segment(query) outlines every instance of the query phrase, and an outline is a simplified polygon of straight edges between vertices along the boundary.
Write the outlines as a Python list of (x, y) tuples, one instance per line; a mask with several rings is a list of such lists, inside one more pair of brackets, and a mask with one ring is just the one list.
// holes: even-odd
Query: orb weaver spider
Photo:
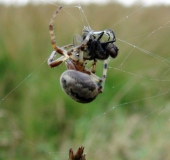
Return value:
[[(49, 26), (51, 41), (52, 46), (54, 49), (49, 58), (47, 63), (51, 68), (59, 66), (63, 62), (65, 62), (67, 69), (60, 77), (60, 84), (67, 95), (71, 97), (74, 100), (81, 103), (88, 103), (94, 100), (98, 95), (98, 94), (103, 92), (104, 84), (106, 77), (107, 73), (108, 59), (109, 55), (113, 57), (117, 56), (118, 51), (117, 47), (112, 43), (115, 42), (115, 36), (113, 31), (107, 30), (95, 32), (89, 28), (91, 27), (85, 27), (83, 31), (83, 36), (76, 35), (73, 40), (73, 44), (70, 44), (60, 47), (56, 45), (56, 38), (54, 32), (54, 19), (59, 12), (62, 8), (62, 6), (55, 11), (50, 21)], [(93, 73), (95, 73), (96, 59), (100, 59), (104, 60), (103, 74), (101, 79)], [(86, 68), (86, 60), (93, 60), (93, 62), (90, 69)], [(105, 43), (100, 41), (103, 36), (108, 37), (108, 41), (107, 39)], [(62, 55), (58, 59), (54, 59), (57, 54)]]

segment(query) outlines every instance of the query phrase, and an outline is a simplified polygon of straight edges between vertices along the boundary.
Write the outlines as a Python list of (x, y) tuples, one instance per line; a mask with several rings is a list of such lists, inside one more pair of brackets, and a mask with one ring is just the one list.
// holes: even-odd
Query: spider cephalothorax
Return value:
[[(60, 83), (62, 87), (66, 94), (76, 101), (82, 103), (88, 103), (92, 101), (97, 97), (99, 93), (102, 93), (107, 73), (108, 56), (115, 58), (117, 56), (118, 50), (114, 43), (116, 39), (115, 38), (114, 32), (108, 29), (103, 31), (95, 32), (88, 27), (84, 28), (82, 36), (76, 35), (73, 40), (73, 44), (65, 45), (67, 46), (60, 47), (56, 45), (56, 40), (54, 32), (54, 19), (59, 11), (63, 7), (59, 7), (52, 17), (49, 24), (50, 33), (51, 39), (51, 43), (54, 49), (50, 56), (48, 60), (48, 65), (53, 68), (59, 65), (65, 61), (67, 69), (60, 77)], [(93, 73), (95, 73), (96, 59), (104, 60), (103, 75), (101, 79)], [(94, 60), (90, 69), (86, 68), (86, 60)], [(57, 53), (61, 55), (58, 59), (54, 59)]]

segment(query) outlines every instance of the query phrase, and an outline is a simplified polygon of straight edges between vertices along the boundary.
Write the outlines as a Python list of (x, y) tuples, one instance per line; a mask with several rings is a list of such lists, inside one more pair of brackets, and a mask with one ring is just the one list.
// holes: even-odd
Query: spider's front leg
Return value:
[(61, 5), (55, 12), (52, 17), (49, 24), (49, 30), (51, 41), (52, 47), (53, 47), (55, 51), (62, 55), (63, 53), (61, 49), (59, 49), (61, 48), (56, 45), (56, 39), (54, 31), (54, 19), (59, 12), (60, 9), (61, 11), (62, 7)]
[(48, 62), (48, 64), (51, 68), (55, 67), (59, 65), (64, 61), (65, 61), (70, 57), (66, 56), (62, 56), (55, 60), (54, 59), (55, 55), (56, 57), (57, 52), (55, 51), (53, 51), (48, 59), (47, 64)]

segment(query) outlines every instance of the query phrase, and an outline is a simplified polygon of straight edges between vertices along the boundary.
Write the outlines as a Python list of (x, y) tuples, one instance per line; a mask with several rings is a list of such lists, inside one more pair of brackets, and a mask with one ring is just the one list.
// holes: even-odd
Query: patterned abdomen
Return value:
[(68, 95), (73, 99), (78, 102), (83, 103), (88, 103), (94, 100), (100, 92), (100, 87), (97, 83), (90, 75), (74, 70), (67, 70), (61, 75), (60, 79), (60, 83), (63, 89), (66, 93)]

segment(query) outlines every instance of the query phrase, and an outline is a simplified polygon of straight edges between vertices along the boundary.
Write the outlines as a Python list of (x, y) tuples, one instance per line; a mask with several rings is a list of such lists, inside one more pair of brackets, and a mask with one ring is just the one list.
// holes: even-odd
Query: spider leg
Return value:
[(85, 70), (90, 72), (90, 76), (92, 76), (95, 81), (96, 81), (100, 86), (103, 80), (94, 74), (89, 70)]
[(108, 59), (106, 59), (105, 61), (104, 59), (103, 71), (102, 80), (101, 84), (102, 82), (102, 92), (104, 89), (104, 87), (107, 74), (108, 64)]
[(103, 73), (102, 78), (100, 78), (91, 72), (90, 73), (89, 75), (97, 82), (100, 87), (99, 88), (99, 92), (102, 93), (104, 89), (105, 82), (107, 74), (108, 64), (108, 59), (106, 59), (105, 61), (104, 59)]
[(51, 68), (55, 67), (61, 64), (62, 62), (67, 60), (68, 58), (69, 60), (69, 56), (62, 56), (55, 60), (54, 59), (55, 55), (56, 57), (57, 52), (55, 51), (53, 51), (50, 56), (47, 62), (48, 64)]
[(70, 44), (66, 45), (62, 47), (61, 48), (61, 49), (65, 49), (75, 46), (73, 44)]
[(56, 39), (54, 31), (54, 19), (59, 12), (60, 9), (62, 9), (62, 6), (60, 6), (55, 12), (52, 17), (49, 24), (49, 29), (51, 40), (52, 47), (53, 47), (55, 51), (62, 55), (64, 54), (62, 51), (62, 49), (56, 45)]
[(92, 29), (91, 31), (89, 31), (87, 35), (83, 41), (81, 46), (81, 50), (85, 50), (84, 49), (86, 45), (89, 41), (90, 37), (93, 33)]
[(104, 59), (103, 73), (102, 78), (97, 77), (96, 75), (91, 72), (90, 76), (92, 76), (99, 85), (100, 86), (99, 91), (100, 92), (102, 93), (104, 89), (105, 82), (107, 74), (108, 64), (108, 59), (106, 59), (105, 61)]
[(94, 60), (91, 67), (91, 72), (94, 73), (95, 73), (97, 60)]

